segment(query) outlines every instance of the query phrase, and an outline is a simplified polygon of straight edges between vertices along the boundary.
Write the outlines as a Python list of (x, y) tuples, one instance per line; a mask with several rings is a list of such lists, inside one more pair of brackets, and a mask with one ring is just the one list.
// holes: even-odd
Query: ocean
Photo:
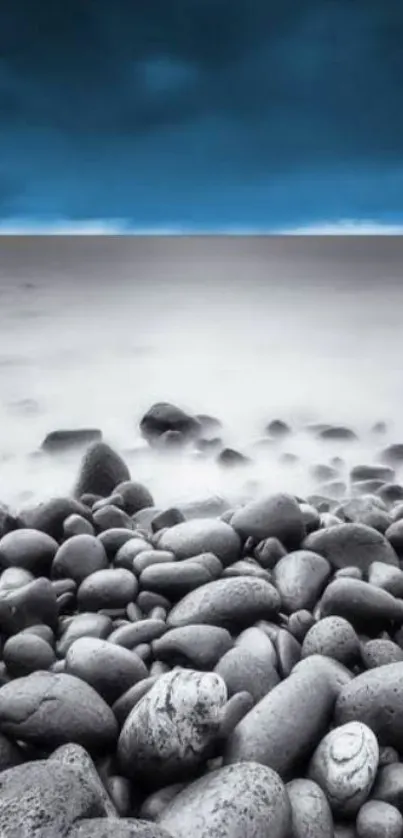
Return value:
[[(222, 237), (2, 236), (0, 244), (0, 500), (14, 509), (72, 490), (82, 453), (57, 456), (40, 453), (41, 441), (50, 430), (83, 426), (100, 427), (104, 437), (126, 457), (133, 479), (144, 481), (152, 489), (158, 506), (219, 493), (234, 499), (244, 492), (293, 491), (305, 495), (313, 489), (309, 466), (342, 455), (348, 468), (352, 463), (373, 461), (384, 444), (403, 441), (403, 236)], [(223, 471), (215, 462), (186, 454), (167, 456), (146, 453), (138, 428), (140, 417), (156, 401), (170, 401), (192, 412), (212, 413), (224, 422), (224, 442), (248, 453), (270, 420), (280, 418), (291, 424), (294, 434), (257, 456), (252, 466)], [(308, 422), (348, 423), (359, 435), (357, 443), (325, 443), (316, 441), (304, 428)], [(379, 438), (371, 429), (379, 419), (388, 422), (388, 432)], [(298, 462), (282, 462), (283, 453), (296, 454)]]

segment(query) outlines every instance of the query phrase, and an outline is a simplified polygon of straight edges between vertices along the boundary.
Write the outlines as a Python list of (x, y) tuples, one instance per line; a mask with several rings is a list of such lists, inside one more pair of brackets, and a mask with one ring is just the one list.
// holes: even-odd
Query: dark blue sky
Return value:
[(383, 223), (403, 223), (403, 5), (401, 0), (229, 0), (14, 0), (0, 7), (0, 218), (10, 219), (85, 221), (91, 219), (122, 219), (134, 228), (226, 229), (230, 228), (281, 229), (345, 219), (369, 219)]

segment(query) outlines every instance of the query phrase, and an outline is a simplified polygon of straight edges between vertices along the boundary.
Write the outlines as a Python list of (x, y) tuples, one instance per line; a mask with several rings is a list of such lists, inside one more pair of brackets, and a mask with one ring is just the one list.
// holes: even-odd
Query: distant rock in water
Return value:
[(220, 453), (217, 458), (217, 462), (220, 466), (227, 467), (231, 467), (242, 466), (250, 464), (251, 460), (247, 457), (241, 453), (234, 449), (230, 448), (224, 448)]
[(154, 444), (162, 435), (170, 431), (180, 433), (186, 439), (193, 439), (200, 435), (202, 431), (202, 423), (195, 417), (188, 414), (180, 408), (168, 403), (161, 402), (153, 405), (142, 418), (140, 422), (140, 430), (142, 435), (150, 444)]
[(93, 442), (102, 441), (102, 431), (94, 428), (82, 428), (84, 429), (56, 430), (51, 432), (46, 436), (41, 445), (41, 449), (50, 453), (58, 453), (86, 446)]
[(284, 421), (276, 419), (272, 421), (266, 426), (265, 431), (268, 434), (272, 437), (279, 438), (287, 436), (291, 433), (291, 429)]
[(383, 450), (380, 454), (378, 458), (381, 463), (392, 466), (399, 465), (403, 464), (403, 443), (396, 443), (390, 445)]
[(75, 497), (79, 497), (86, 493), (92, 493), (103, 497), (107, 497), (112, 494), (116, 486), (131, 479), (130, 473), (126, 464), (119, 454), (107, 444), (102, 442), (95, 442), (88, 449), (82, 461), (77, 482), (74, 491)]
[(349, 441), (356, 440), (357, 436), (355, 432), (351, 429), (347, 427), (343, 426), (328, 426), (319, 431), (318, 434), (319, 438), (324, 440), (331, 441)]

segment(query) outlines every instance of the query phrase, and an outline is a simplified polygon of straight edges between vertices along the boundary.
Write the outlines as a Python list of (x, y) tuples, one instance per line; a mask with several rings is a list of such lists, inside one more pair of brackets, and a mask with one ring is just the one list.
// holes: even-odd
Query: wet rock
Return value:
[(334, 828), (332, 812), (326, 797), (319, 785), (308, 779), (296, 779), (287, 784), (286, 789), (290, 800), (292, 817), (292, 827), (291, 832), (292, 838), (334, 838)]
[(51, 760), (43, 761), (27, 762), (26, 764), (2, 772), (0, 776), (0, 834), (6, 838), (61, 838), (68, 838), (71, 829), (78, 818), (105, 817), (106, 813), (102, 797), (97, 787), (84, 771), (58, 764)]
[(320, 463), (315, 465), (310, 468), (310, 474), (313, 479), (319, 482), (323, 482), (332, 480), (337, 478), (338, 474), (338, 469), (331, 465)]
[(313, 616), (308, 610), (299, 610), (290, 615), (287, 626), (289, 632), (301, 643), (302, 643), (309, 629), (313, 626), (315, 621)]
[(86, 493), (92, 493), (104, 497), (108, 497), (114, 490), (117, 485), (130, 480), (130, 473), (126, 464), (119, 454), (104, 442), (94, 442), (88, 449), (84, 457), (80, 467), (78, 479), (74, 491), (75, 497), (79, 497)]
[(133, 649), (140, 644), (149, 643), (161, 637), (167, 630), (165, 620), (161, 619), (150, 618), (148, 619), (142, 619), (134, 623), (130, 623), (124, 624), (115, 629), (108, 637), (108, 641), (127, 649)]
[(313, 672), (314, 674), (322, 671), (322, 677), (330, 683), (335, 695), (339, 694), (343, 686), (351, 682), (354, 677), (353, 673), (346, 667), (342, 664), (334, 659), (323, 655), (316, 654), (301, 659), (294, 668), (292, 674), (297, 674)]
[(224, 681), (216, 674), (199, 672), (192, 670), (176, 669), (171, 673), (161, 676), (127, 717), (121, 732), (118, 744), (118, 756), (121, 769), (125, 776), (138, 781), (147, 788), (158, 788), (173, 782), (187, 780), (208, 757), (210, 748), (218, 734), (222, 719), (222, 712), (227, 701), (227, 691)]
[(400, 625), (403, 623), (403, 602), (387, 592), (368, 583), (354, 578), (339, 578), (329, 584), (325, 591), (320, 604), (320, 612), (322, 617), (333, 616), (345, 617), (357, 630), (366, 630), (371, 629), (377, 631), (379, 626), (396, 622)]
[(396, 760), (395, 762), (381, 767), (378, 772), (371, 796), (373, 799), (389, 803), (394, 806), (403, 814), (403, 764)]
[(394, 503), (403, 499), (403, 486), (398, 483), (388, 483), (385, 484), (377, 490), (377, 494), (390, 508)]
[(145, 549), (138, 553), (132, 561), (132, 568), (138, 577), (148, 566), (157, 565), (168, 563), (173, 563), (175, 558), (173, 553), (170, 551), (154, 549)]
[(290, 549), (299, 547), (305, 534), (302, 514), (298, 504), (293, 496), (285, 494), (279, 494), (251, 502), (236, 511), (231, 520), (231, 526), (244, 538), (252, 537), (256, 542), (260, 542), (270, 537), (275, 537), (286, 547)]
[(117, 817), (117, 812), (105, 789), (94, 763), (87, 751), (80, 745), (70, 743), (61, 746), (55, 750), (49, 758), (51, 762), (78, 770), (83, 775), (87, 776), (98, 791), (98, 795), (103, 804), (105, 812), (108, 817)]
[(377, 739), (371, 729), (358, 721), (354, 721), (334, 729), (324, 737), (313, 754), (309, 768), (309, 775), (324, 791), (334, 813), (339, 816), (354, 816), (369, 796), (377, 772), (379, 757), (379, 751)]
[(354, 498), (345, 502), (335, 510), (335, 514), (343, 521), (350, 523), (356, 523), (363, 524), (374, 529), (383, 534), (384, 534), (390, 525), (391, 521), (390, 517), (385, 510), (381, 508), (377, 502), (379, 498), (365, 497)]
[(300, 503), (300, 509), (303, 517), (304, 527), (307, 534), (315, 531), (320, 528), (321, 524), (321, 520), (320, 515), (316, 509), (312, 505), (305, 503)]
[(162, 812), (158, 822), (177, 838), (187, 838), (191, 835), (195, 838), (222, 838), (227, 835), (233, 838), (266, 838), (270, 833), (270, 838), (288, 838), (290, 826), (290, 803), (284, 786), (277, 774), (265, 766), (250, 762), (245, 762), (238, 765), (228, 766), (211, 773), (193, 783), (177, 794)]
[(379, 745), (391, 745), (401, 751), (403, 747), (403, 709), (400, 697), (403, 686), (403, 663), (394, 663), (364, 672), (343, 688), (337, 700), (335, 710), (336, 724), (344, 724), (353, 720), (362, 722), (372, 729), (378, 739)]
[(0, 689), (0, 730), (15, 740), (21, 740), (43, 748), (52, 748), (70, 742), (80, 744), (91, 752), (100, 751), (114, 744), (118, 733), (116, 720), (111, 710), (99, 695), (87, 684), (71, 675), (39, 672), (12, 681)]
[(272, 585), (264, 580), (252, 577), (235, 577), (213, 581), (186, 595), (172, 610), (168, 616), (167, 623), (171, 628), (200, 623), (228, 627), (249, 625), (258, 620), (274, 616), (280, 611), (280, 598), (278, 593)]
[(224, 762), (235, 763), (247, 760), (257, 761), (272, 768), (285, 778), (304, 760), (309, 757), (326, 730), (332, 713), (335, 697), (334, 687), (322, 668), (312, 666), (297, 673), (293, 672), (288, 678), (277, 686), (257, 704), (239, 723), (228, 740), (224, 754)]
[(133, 652), (104, 640), (85, 637), (77, 640), (70, 646), (66, 656), (66, 672), (90, 684), (107, 703), (111, 704), (138, 681), (148, 676), (147, 668), (141, 659)]
[(403, 443), (396, 443), (388, 446), (382, 450), (378, 458), (380, 462), (393, 467), (401, 465), (403, 462)]
[(123, 498), (125, 511), (131, 516), (145, 508), (152, 507), (154, 504), (154, 500), (150, 491), (143, 484), (129, 480), (117, 484), (115, 487), (115, 491), (119, 493)]
[(85, 447), (91, 443), (102, 440), (102, 434), (101, 430), (93, 428), (83, 428), (81, 429), (56, 430), (47, 434), (41, 445), (42, 450), (52, 454), (57, 453), (61, 453), (79, 448)]
[[(148, 554), (154, 553), (149, 542), (142, 537), (136, 535), (135, 537), (126, 540), (119, 548), (114, 558), (114, 566), (128, 569), (138, 573), (140, 569), (137, 565), (134, 564), (136, 557), (145, 552)], [(174, 554), (170, 553), (170, 557), (172, 558)]]
[(91, 523), (80, 515), (72, 514), (63, 521), (63, 534), (66, 539), (79, 535), (94, 535), (94, 529)]
[(358, 838), (401, 838), (403, 831), (403, 818), (399, 811), (393, 806), (384, 802), (371, 800), (365, 803), (361, 808), (358, 814), (356, 824), (356, 829)]
[(23, 526), (46, 533), (59, 542), (63, 537), (63, 529), (64, 521), (71, 515), (76, 514), (82, 516), (85, 520), (89, 520), (91, 516), (90, 509), (75, 499), (68, 497), (55, 497), (48, 501), (38, 505), (31, 509), (25, 510), (20, 513), (19, 517)]
[(177, 525), (163, 532), (158, 543), (159, 549), (166, 550), (173, 552), (177, 560), (181, 560), (194, 557), (202, 553), (211, 552), (225, 565), (231, 564), (239, 557), (241, 545), (239, 537), (231, 526), (222, 521), (214, 519), (195, 519)]
[(84, 611), (98, 611), (104, 608), (116, 608), (125, 607), (131, 602), (135, 600), (138, 588), (138, 584), (136, 578), (130, 571), (123, 568), (100, 570), (93, 573), (82, 582), (78, 590), (77, 599), (79, 610)]
[(375, 530), (362, 524), (352, 523), (344, 523), (311, 533), (304, 541), (304, 548), (320, 554), (326, 558), (334, 568), (338, 569), (348, 566), (357, 566), (365, 573), (374, 561), (378, 561), (397, 566), (398, 562), (397, 557), (392, 547), (383, 535)]
[(273, 537), (268, 538), (259, 542), (255, 548), (253, 553), (254, 557), (263, 569), (269, 570), (273, 569), (279, 560), (286, 555), (286, 551), (284, 547), (278, 539)]
[(284, 421), (276, 419), (277, 420), (273, 420), (266, 426), (265, 431), (269, 436), (276, 438), (282, 438), (291, 434), (291, 428)]
[(172, 835), (163, 828), (157, 825), (148, 822), (130, 818), (113, 818), (103, 819), (93, 818), (90, 820), (84, 820), (76, 824), (70, 832), (68, 838), (172, 838)]
[(228, 650), (232, 647), (233, 643), (231, 636), (228, 631), (223, 628), (212, 625), (202, 625), (190, 625), (170, 630), (158, 639), (153, 641), (152, 648), (155, 658), (166, 662), (173, 666), (189, 666), (201, 670), (211, 670)]
[(55, 655), (51, 647), (45, 640), (38, 636), (24, 632), (20, 632), (7, 640), (3, 649), (3, 660), (10, 675), (15, 678), (30, 674), (39, 670), (49, 670), (56, 659)]
[(154, 534), (163, 529), (172, 527), (178, 524), (183, 523), (186, 519), (182, 512), (178, 508), (171, 507), (156, 515), (151, 522), (151, 529)]
[(363, 665), (367, 669), (371, 669), (389, 664), (403, 661), (403, 650), (397, 644), (390, 640), (383, 638), (380, 638), (368, 641), (362, 645), (361, 653)]
[(40, 578), (18, 588), (0, 591), (0, 631), (7, 636), (13, 635), (29, 626), (44, 623), (53, 628), (57, 626), (58, 612), (57, 599), (51, 583), (48, 579)]
[(217, 463), (221, 466), (229, 468), (232, 467), (237, 467), (247, 465), (251, 463), (251, 459), (240, 452), (234, 449), (226, 447), (221, 450), (216, 459)]
[(312, 609), (320, 596), (331, 573), (330, 563), (323, 557), (308, 550), (300, 550), (289, 553), (278, 561), (274, 568), (273, 575), (274, 583), (281, 597), (282, 610), (289, 614), (302, 609)]
[(357, 465), (352, 468), (350, 472), (350, 480), (353, 482), (371, 480), (381, 480), (386, 482), (390, 482), (394, 479), (395, 473), (393, 468), (387, 466), (367, 465)]
[(399, 568), (378, 562), (374, 562), (370, 567), (368, 575), (368, 581), (373, 585), (387, 591), (395, 596), (399, 597), (403, 597), (403, 573)]
[(341, 426), (329, 426), (321, 429), (318, 433), (318, 437), (323, 440), (332, 441), (350, 441), (357, 440), (357, 436), (355, 432), (351, 429), (347, 427)]
[(225, 653), (215, 666), (215, 672), (222, 677), (226, 684), (229, 697), (247, 689), (252, 696), (255, 703), (259, 702), (267, 694), (281, 681), (274, 665), (270, 642), (267, 637), (267, 647), (260, 643), (258, 648), (251, 643), (236, 646)]
[(202, 431), (202, 423), (198, 421), (195, 417), (188, 414), (180, 408), (168, 403), (161, 402), (153, 405), (142, 418), (140, 422), (140, 430), (142, 435), (151, 444), (155, 443), (159, 437), (169, 431), (178, 432), (186, 439), (193, 439), (198, 437)]
[(24, 569), (32, 573), (36, 576), (47, 575), (58, 547), (57, 542), (47, 534), (31, 529), (18, 529), (3, 536), (0, 541), (0, 567), (4, 568), (13, 567)]
[(113, 625), (111, 618), (105, 615), (93, 613), (83, 613), (74, 616), (71, 621), (63, 631), (57, 644), (57, 652), (60, 657), (65, 657), (71, 645), (80, 638), (85, 637), (92, 637), (100, 639), (106, 639), (111, 633)]
[(306, 635), (302, 645), (302, 657), (307, 657), (311, 655), (320, 654), (331, 658), (340, 662), (347, 666), (354, 665), (360, 659), (360, 644), (359, 639), (353, 627), (346, 619), (336, 616), (331, 616), (322, 619), (316, 623), (311, 627)]
[(160, 593), (168, 598), (173, 602), (176, 602), (188, 593), (211, 581), (212, 575), (208, 568), (198, 562), (186, 560), (182, 562), (169, 562), (161, 564), (150, 565), (143, 570), (140, 575), (139, 582), (142, 589)]
[(80, 584), (86, 578), (96, 571), (103, 570), (108, 568), (108, 558), (104, 547), (100, 541), (92, 535), (75, 535), (70, 538), (59, 547), (52, 563), (52, 577), (56, 579), (68, 577)]

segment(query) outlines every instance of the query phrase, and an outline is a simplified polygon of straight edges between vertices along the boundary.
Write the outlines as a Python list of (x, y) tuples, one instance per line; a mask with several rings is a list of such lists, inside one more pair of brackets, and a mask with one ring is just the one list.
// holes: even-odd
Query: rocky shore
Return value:
[[(279, 490), (266, 496), (251, 486), (235, 504), (217, 496), (165, 509), (96, 429), (53, 430), (41, 448), (53, 457), (81, 445), (83, 458), (72, 493), (25, 510), (0, 509), (0, 838), (377, 838), (403, 838), (403, 487), (399, 477), (403, 462), (403, 443), (382, 446), (383, 424), (374, 427), (375, 459), (347, 469), (333, 447), (355, 441), (356, 431), (347, 427), (315, 425), (309, 431), (323, 441), (323, 461), (311, 466), (318, 490), (302, 498)], [(190, 415), (170, 404), (153, 405), (139, 424), (145, 442), (156, 452), (187, 450), (215, 460), (234, 473), (249, 461), (249, 455), (225, 446), (220, 422), (214, 417)], [(273, 418), (259, 443), (264, 448), (293, 433), (287, 423)]]

